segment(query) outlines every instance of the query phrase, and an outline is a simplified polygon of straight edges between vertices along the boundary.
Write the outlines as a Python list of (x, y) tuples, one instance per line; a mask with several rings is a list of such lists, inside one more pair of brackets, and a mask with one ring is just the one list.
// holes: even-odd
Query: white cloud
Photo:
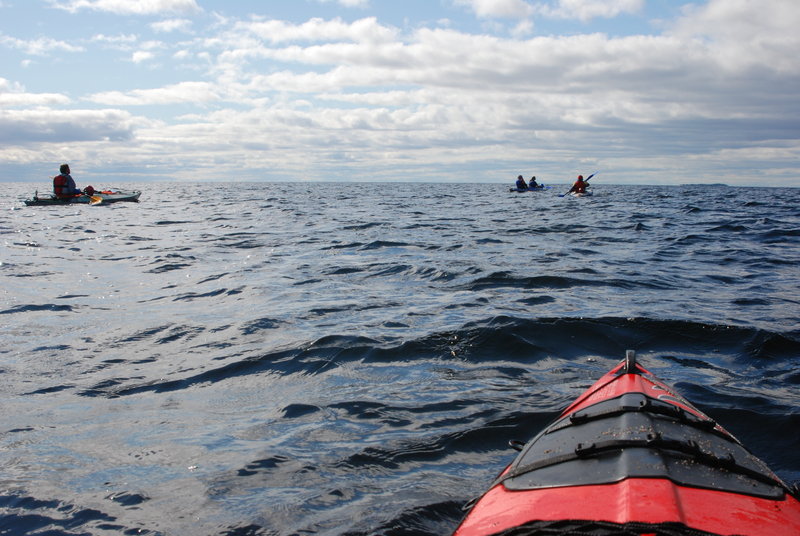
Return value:
[(154, 58), (155, 54), (153, 52), (142, 50), (133, 53), (130, 60), (134, 63), (142, 63), (150, 60)]
[(280, 20), (271, 20), (261, 21), (257, 20), (237, 23), (233, 29), (233, 34), (248, 33), (273, 43), (296, 42), (319, 42), (343, 40), (357, 42), (376, 43), (394, 41), (398, 36), (398, 30), (380, 24), (375, 17), (360, 19), (348, 24), (339, 18), (328, 20), (313, 18), (299, 25)]
[(70, 104), (70, 100), (67, 96), (57, 93), (28, 93), (20, 84), (12, 82), (4, 78), (0, 78), (0, 107), (8, 108), (15, 107), (35, 107)]
[(454, 0), (455, 5), (469, 7), (479, 18), (527, 18), (533, 14), (533, 9), (531, 5), (523, 0)]
[(195, 0), (69, 0), (62, 2), (51, 0), (52, 6), (74, 13), (84, 9), (109, 12), (121, 15), (150, 15), (162, 13), (193, 12), (201, 11)]
[(690, 5), (684, 9), (684, 15), (673, 28), (673, 36), (686, 41), (696, 38), (703, 39), (718, 63), (731, 70), (756, 69), (776, 70), (796, 74), (800, 73), (800, 62), (796, 59), (800, 48), (800, 34), (797, 30), (800, 25), (800, 10), (795, 3), (782, 0), (762, 0), (758, 2), (743, 0), (711, 0), (706, 4), (698, 6)]
[(60, 110), (45, 108), (23, 110), (0, 109), (0, 143), (26, 144), (37, 142), (67, 143), (81, 141), (101, 141), (130, 139), (132, 132), (132, 123), (130, 113), (118, 110)]
[(118, 51), (129, 52), (142, 45), (138, 44), (139, 38), (137, 35), (131, 34), (107, 35), (103, 34), (97, 34), (90, 38), (90, 42), (99, 44), (104, 48)]
[(158, 41), (147, 41), (139, 44), (138, 46), (139, 50), (135, 51), (131, 56), (131, 61), (134, 63), (141, 63), (149, 61), (155, 58), (156, 54), (152, 51), (165, 48), (165, 43)]
[(135, 43), (138, 39), (137, 35), (132, 34), (108, 35), (102, 34), (97, 34), (90, 39), (95, 42), (107, 43), (115, 45), (127, 45), (133, 43)]
[(0, 77), (0, 93), (10, 92), (14, 91), (16, 92), (23, 91), (23, 87), (18, 83), (14, 83), (4, 78)]
[(585, 22), (595, 18), (612, 18), (625, 13), (637, 13), (644, 8), (644, 0), (557, 0), (555, 6), (543, 3), (537, 4), (537, 12), (546, 16), (558, 18), (577, 19)]
[(82, 46), (72, 44), (68, 42), (47, 37), (40, 38), (29, 40), (20, 39), (0, 34), (0, 45), (21, 50), (27, 54), (41, 56), (57, 51), (72, 52), (81, 52), (85, 50)]
[(221, 99), (221, 93), (213, 84), (206, 82), (195, 82), (187, 81), (161, 88), (149, 89), (141, 89), (124, 92), (117, 91), (97, 93), (89, 96), (87, 100), (100, 104), (114, 106), (128, 106), (159, 105), (183, 103), (195, 103), (215, 101)]
[(532, 34), (534, 27), (532, 20), (528, 19), (524, 19), (519, 22), (511, 31), (511, 35), (517, 38), (524, 38), (524, 37)]
[(159, 32), (167, 33), (175, 31), (188, 32), (190, 29), (192, 22), (187, 19), (169, 19), (150, 24), (150, 26), (154, 31)]
[(317, 0), (321, 3), (329, 3), (334, 2), (343, 7), (350, 8), (365, 8), (369, 7), (369, 0)]

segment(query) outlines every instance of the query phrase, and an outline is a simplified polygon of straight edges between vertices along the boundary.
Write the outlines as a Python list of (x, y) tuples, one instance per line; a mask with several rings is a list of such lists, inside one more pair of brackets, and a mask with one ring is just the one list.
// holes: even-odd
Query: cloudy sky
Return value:
[(722, 182), (739, 185), (800, 186), (800, 2), (793, 0), (0, 0), (0, 180), (40, 182), (57, 173), (58, 163), (69, 162), (78, 183), (157, 180), (197, 180), (509, 182), (519, 173), (548, 182), (568, 182), (578, 173), (602, 172), (598, 177), (609, 183), (649, 183)]

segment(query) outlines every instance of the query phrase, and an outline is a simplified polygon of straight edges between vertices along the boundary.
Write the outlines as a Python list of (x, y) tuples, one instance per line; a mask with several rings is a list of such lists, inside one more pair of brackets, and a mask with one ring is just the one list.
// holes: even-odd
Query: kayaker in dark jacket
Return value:
[(587, 184), (584, 180), (582, 175), (578, 175), (576, 182), (573, 185), (569, 192), (580, 193), (585, 193)]
[(76, 185), (70, 174), (70, 169), (68, 164), (62, 164), (60, 167), (60, 174), (54, 177), (53, 182), (54, 193), (56, 197), (63, 198), (70, 198), (76, 194), (80, 194), (81, 190), (77, 189)]
[(516, 182), (516, 188), (520, 190), (526, 190), (528, 187), (522, 175), (519, 175)]
[(539, 188), (540, 186), (537, 182), (535, 176), (532, 176), (528, 184), (528, 187), (531, 188)]

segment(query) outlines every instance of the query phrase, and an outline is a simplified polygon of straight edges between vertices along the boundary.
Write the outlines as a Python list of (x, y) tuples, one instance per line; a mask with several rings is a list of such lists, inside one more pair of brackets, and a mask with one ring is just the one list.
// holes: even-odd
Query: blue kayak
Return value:
[(536, 192), (543, 191), (550, 188), (547, 186), (538, 186), (540, 187), (528, 188), (523, 189), (521, 188), (510, 188), (509, 191), (510, 192), (522, 193), (527, 192)]

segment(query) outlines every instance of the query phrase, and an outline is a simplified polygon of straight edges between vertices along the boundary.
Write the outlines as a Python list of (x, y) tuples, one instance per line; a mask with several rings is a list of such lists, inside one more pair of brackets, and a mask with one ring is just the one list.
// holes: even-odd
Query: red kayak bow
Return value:
[(473, 504), (454, 536), (501, 535), (565, 535), (706, 536), (710, 535), (773, 536), (800, 536), (800, 504), (796, 489), (790, 489), (766, 465), (747, 450), (733, 436), (638, 364), (631, 350), (624, 361), (602, 377), (562, 413), (559, 418), (523, 447), (519, 455), (499, 476), (486, 493)]

